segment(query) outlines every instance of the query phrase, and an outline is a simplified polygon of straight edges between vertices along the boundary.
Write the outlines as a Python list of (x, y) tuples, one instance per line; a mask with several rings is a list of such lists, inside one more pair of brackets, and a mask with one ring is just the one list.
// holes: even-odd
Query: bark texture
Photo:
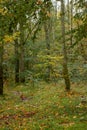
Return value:
[(64, 55), (63, 64), (63, 77), (65, 81), (66, 89), (68, 92), (70, 89), (70, 80), (68, 72), (67, 61), (67, 51), (65, 37), (65, 13), (64, 0), (61, 0), (61, 23), (62, 37), (63, 51), (63, 57)]
[(3, 95), (3, 46), (4, 45), (0, 44), (0, 95)]

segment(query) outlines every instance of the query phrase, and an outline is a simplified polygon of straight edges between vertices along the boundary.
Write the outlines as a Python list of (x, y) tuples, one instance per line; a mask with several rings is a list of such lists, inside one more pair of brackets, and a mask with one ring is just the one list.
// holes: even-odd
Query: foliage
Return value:
[[(58, 7), (59, 4), (57, 6), (49, 0), (0, 0), (0, 62), (0, 91), (4, 89), (4, 94), (0, 92), (4, 96), (0, 96), (0, 130), (58, 130), (56, 129), (63, 130), (86, 130), (87, 128), (87, 93), (86, 81), (87, 79), (87, 16), (87, 6), (85, 0), (78, 0), (76, 1), (68, 0), (68, 5), (65, 4), (65, 13), (60, 11)], [(67, 77), (63, 72), (63, 65), (67, 63), (67, 68), (69, 71), (69, 75), (71, 82), (71, 90), (67, 92), (65, 91), (65, 87), (63, 79)], [(65, 20), (61, 22), (61, 18), (63, 18), (65, 14)], [(4, 88), (1, 86), (2, 84), (1, 79), (3, 82)], [(21, 78), (24, 78), (23, 82), (22, 82)], [(61, 33), (61, 26), (62, 28), (62, 36)], [(48, 81), (49, 77), (49, 83), (44, 81)], [(58, 3), (62, 1), (57, 1)]]
[(86, 32), (87, 22), (86, 23), (87, 19), (87, 9), (86, 5), (87, 3), (83, 0), (82, 1), (78, 0), (79, 1), (75, 2), (75, 9), (78, 11), (75, 12), (74, 19), (76, 23), (77, 24), (75, 33), (76, 43), (80, 43), (78, 42), (82, 40), (82, 39), (87, 37), (87, 32), (86, 34), (87, 30)]

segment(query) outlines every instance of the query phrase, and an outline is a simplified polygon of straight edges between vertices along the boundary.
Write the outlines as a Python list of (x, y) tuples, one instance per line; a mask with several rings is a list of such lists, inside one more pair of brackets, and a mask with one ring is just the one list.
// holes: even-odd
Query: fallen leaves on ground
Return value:
[(2, 130), (5, 129), (22, 130), (20, 129), (27, 130), (43, 130), (47, 129), (49, 130), (64, 129), (68, 130), (69, 127), (74, 127), (76, 124), (77, 129), (79, 129), (81, 127), (77, 124), (83, 123), (81, 124), (83, 128), (87, 128), (86, 126), (87, 120), (87, 105), (85, 104), (86, 105), (81, 104), (80, 97), (86, 93), (81, 92), (81, 90), (78, 91), (74, 89), (69, 92), (65, 92), (63, 87), (61, 90), (61, 83), (58, 87), (57, 85), (55, 86), (47, 84), (48, 85), (41, 86), (33, 89), (29, 87), (29, 86), (25, 88), (25, 86), (19, 86), (15, 88), (11, 89), (11, 91), (6, 91), (7, 95), (3, 98), (0, 97), (0, 108), (1, 106), (0, 115), (0, 126)]

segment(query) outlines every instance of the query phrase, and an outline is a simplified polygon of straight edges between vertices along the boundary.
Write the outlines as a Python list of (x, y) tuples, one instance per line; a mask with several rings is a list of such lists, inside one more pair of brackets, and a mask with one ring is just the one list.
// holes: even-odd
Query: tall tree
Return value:
[(3, 6), (4, 1), (0, 2), (0, 10), (1, 8), (0, 17), (0, 95), (3, 95), (3, 83), (4, 85), (3, 78), (3, 39), (5, 28), (4, 29), (5, 22), (4, 21), (5, 19), (4, 14), (5, 16), (4, 8), (4, 4)]
[(25, 52), (24, 43), (25, 45), (24, 40), (24, 34), (23, 23), (21, 21), (20, 26), (20, 34), (21, 32), (20, 37), (20, 82), (23, 83), (25, 82), (25, 73), (24, 75), (25, 71), (25, 62), (24, 58)]
[(72, 32), (73, 28), (73, 0), (71, 0), (70, 3), (71, 3), (70, 16), (71, 16), (70, 19), (70, 29), (71, 33), (70, 40), (71, 46), (73, 43), (73, 36)]
[(16, 39), (15, 42), (15, 83), (19, 83), (19, 46), (18, 39)]
[[(46, 1), (44, 0), (44, 7), (46, 11), (44, 23), (44, 25), (45, 37), (46, 43), (47, 55), (48, 57), (50, 56), (50, 52), (52, 39), (52, 21), (51, 17), (52, 13), (51, 15), (51, 9), (52, 5), (51, 0)], [(50, 81), (50, 75), (51, 67), (49, 63), (50, 61), (50, 59), (48, 58), (48, 63), (46, 75), (46, 81)]]
[(63, 51), (63, 57), (64, 55), (63, 64), (63, 75), (65, 82), (67, 92), (68, 91), (70, 90), (70, 82), (68, 70), (67, 63), (67, 50), (66, 46), (65, 33), (65, 9), (64, 0), (61, 0), (61, 27), (62, 37)]
[[(0, 42), (0, 95), (3, 95), (3, 45), (2, 42)], [(0, 40), (1, 41), (1, 40)]]
[(67, 7), (68, 19), (68, 31), (70, 31), (70, 0), (67, 0)]

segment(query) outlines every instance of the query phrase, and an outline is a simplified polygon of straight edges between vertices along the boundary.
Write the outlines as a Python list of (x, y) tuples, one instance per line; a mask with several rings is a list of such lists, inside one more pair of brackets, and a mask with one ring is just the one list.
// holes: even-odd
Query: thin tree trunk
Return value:
[(65, 39), (65, 11), (64, 7), (65, 9), (64, 4), (64, 0), (61, 0), (61, 23), (62, 37), (63, 51), (64, 60), (63, 63), (63, 76), (65, 81), (66, 89), (68, 92), (70, 89), (70, 81), (68, 72), (67, 61), (67, 53)]
[(25, 82), (25, 65), (24, 56), (25, 52), (24, 45), (24, 32), (22, 22), (21, 20), (20, 25), (20, 33), (21, 31), (20, 38), (20, 82), (23, 83)]
[(19, 39), (15, 40), (15, 83), (19, 83), (19, 50), (18, 52), (19, 49), (18, 40)]
[[(50, 33), (49, 28), (50, 30), (49, 26), (50, 28), (49, 23), (49, 21), (47, 21), (44, 25), (45, 34), (46, 44), (47, 54), (49, 57), (50, 53)], [(46, 81), (50, 81), (50, 66), (48, 62), (48, 64), (46, 73), (47, 77), (46, 75)], [(49, 63), (49, 58), (48, 61)]]
[(3, 46), (1, 42), (0, 45), (0, 95), (3, 95)]
[(23, 83), (25, 82), (25, 69), (24, 56), (24, 46), (25, 45), (21, 44), (20, 49), (20, 82)]
[(70, 36), (71, 46), (73, 43), (73, 36), (72, 32), (73, 26), (73, 0), (71, 0), (71, 16), (70, 25), (71, 37)]
[(67, 5), (68, 18), (68, 31), (70, 31), (70, 1), (68, 0)]
[[(52, 5), (51, 0), (46, 1), (46, 0), (44, 1), (49, 3), (46, 4), (46, 8), (49, 15), (47, 20), (46, 20), (44, 24), (45, 35), (46, 45), (47, 53), (48, 57), (50, 54), (50, 50), (51, 46), (50, 47), (51, 41), (52, 39), (53, 41), (52, 36), (52, 25), (51, 14), (50, 16), (51, 12), (51, 3)], [(48, 63), (46, 75), (47, 77), (46, 76), (46, 81), (49, 82), (50, 80), (51, 67), (49, 63), (50, 61), (50, 59), (48, 59)]]

